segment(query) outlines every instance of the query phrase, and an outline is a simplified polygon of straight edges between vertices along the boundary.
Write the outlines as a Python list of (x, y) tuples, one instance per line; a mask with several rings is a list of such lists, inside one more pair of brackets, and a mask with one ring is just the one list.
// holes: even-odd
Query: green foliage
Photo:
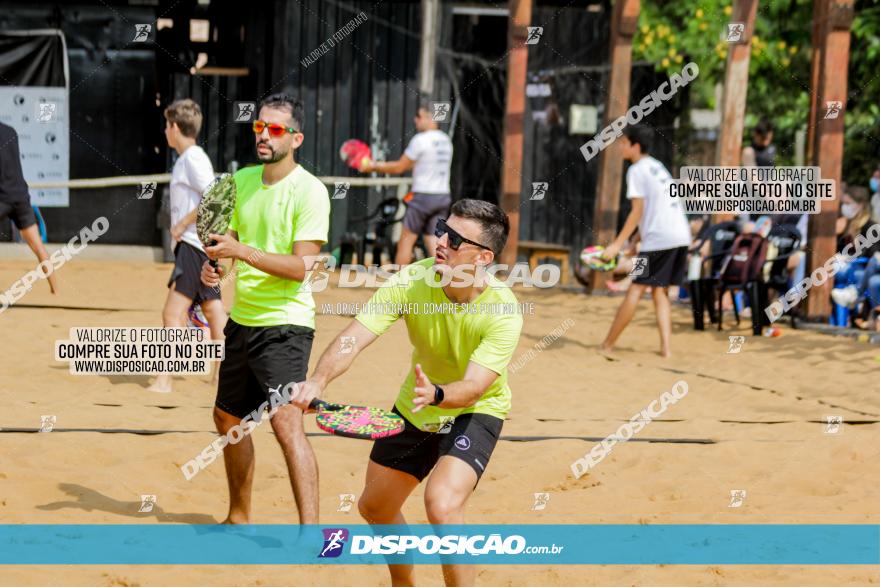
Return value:
[[(751, 128), (762, 117), (769, 118), (776, 127), (775, 139), (781, 164), (793, 164), (795, 131), (808, 125), (811, 62), (812, 0), (768, 0), (759, 3), (751, 46), (747, 100), (746, 129)], [(633, 59), (654, 62), (658, 71), (679, 72), (688, 61), (694, 61), (700, 68), (699, 77), (690, 84), (691, 108), (715, 108), (715, 84), (723, 82), (729, 45), (726, 40), (727, 24), (732, 21), (732, 0), (648, 0), (642, 3), (638, 30), (633, 43)], [(852, 33), (849, 79), (850, 97), (846, 113), (845, 176), (851, 183), (866, 184), (870, 169), (875, 168), (880, 145), (880, 73), (877, 66), (880, 55), (880, 8), (875, 0), (857, 1)], [(747, 133), (744, 144), (750, 141)]]

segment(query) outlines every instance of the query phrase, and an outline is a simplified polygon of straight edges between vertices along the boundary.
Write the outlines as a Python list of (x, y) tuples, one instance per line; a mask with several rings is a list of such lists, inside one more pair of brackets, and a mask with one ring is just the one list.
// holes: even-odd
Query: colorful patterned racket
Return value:
[[(203, 194), (197, 210), (196, 231), (201, 242), (206, 246), (213, 246), (217, 242), (210, 238), (210, 234), (226, 234), (235, 208), (236, 186), (233, 174), (221, 174), (208, 187)], [(217, 267), (216, 261), (211, 261), (212, 266)]]
[(319, 428), (332, 434), (350, 438), (367, 439), (377, 439), (395, 435), (401, 433), (404, 429), (404, 420), (398, 415), (380, 408), (334, 404), (315, 399), (310, 404), (310, 408), (317, 410), (316, 422)]
[(362, 170), (365, 164), (371, 162), (372, 157), (370, 147), (362, 141), (355, 139), (351, 139), (344, 142), (340, 149), (340, 156), (343, 162), (348, 166), (358, 171)]
[(591, 269), (598, 271), (604, 272), (613, 270), (617, 264), (617, 259), (607, 260), (601, 257), (604, 251), (604, 247), (600, 246), (588, 246), (581, 251), (580, 255), (580, 259), (582, 263)]

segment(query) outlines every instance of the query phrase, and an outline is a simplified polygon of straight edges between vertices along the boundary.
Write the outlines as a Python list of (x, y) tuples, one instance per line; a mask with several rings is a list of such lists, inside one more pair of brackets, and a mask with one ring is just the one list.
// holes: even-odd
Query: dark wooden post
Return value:
[[(823, 29), (825, 22), (825, 12), (827, 5), (826, 0), (813, 0), (813, 20), (811, 44), (812, 48), (811, 65), (811, 80), (810, 87), (815, 90), (820, 84), (820, 74), (822, 50)], [(810, 107), (807, 131), (805, 160), (809, 165), (814, 161), (814, 152), (817, 105), (819, 101), (818, 92), (814, 91), (810, 93)]]
[(525, 90), (528, 64), (527, 27), (531, 18), (532, 0), (511, 0), (508, 34), (508, 48), (507, 87), (504, 128), (503, 148), (502, 191), (500, 201), (501, 207), (508, 215), (510, 222), (510, 234), (505, 247), (501, 254), (500, 262), (512, 267), (516, 262), (519, 239), (521, 186), (522, 182), (523, 134), (525, 110)]
[[(632, 43), (637, 27), (638, 17), (640, 10), (640, 0), (617, 0), (614, 5), (611, 27), (610, 50), (610, 65), (605, 102), (603, 128), (616, 119), (626, 114), (630, 101), (630, 95), (632, 60)], [(620, 202), (623, 161), (623, 157), (620, 143), (616, 140), (601, 152), (593, 222), (593, 230), (595, 242), (607, 245), (616, 236)], [(605, 274), (594, 271), (591, 275), (591, 286), (598, 289), (604, 287)]]
[[(739, 166), (741, 162), (741, 148), (743, 139), (751, 45), (758, 0), (735, 0), (730, 23), (741, 23), (745, 25), (740, 41), (730, 42), (726, 66), (725, 81), (723, 87), (721, 132), (717, 145), (717, 166)], [(714, 220), (719, 222), (733, 219), (733, 214), (716, 214)]]
[[(820, 167), (822, 179), (834, 179), (837, 199), (830, 201), (822, 201), (821, 214), (810, 216), (809, 227), (809, 246), (810, 254), (808, 266), (811, 270), (821, 266), (836, 253), (835, 224), (838, 212), (839, 198), (838, 188), (842, 175), (844, 140), (844, 115), (846, 110), (850, 33), (853, 16), (853, 0), (815, 0), (825, 3), (824, 13), (825, 21), (819, 46), (821, 51), (820, 61), (819, 86), (812, 88), (819, 99), (814, 104), (809, 118), (816, 121), (813, 150), (813, 164)], [(827, 280), (821, 285), (813, 285), (807, 300), (807, 314), (810, 319), (827, 319), (831, 311), (830, 292), (834, 280)], [(840, 102), (841, 106), (836, 115), (828, 117), (828, 102)]]

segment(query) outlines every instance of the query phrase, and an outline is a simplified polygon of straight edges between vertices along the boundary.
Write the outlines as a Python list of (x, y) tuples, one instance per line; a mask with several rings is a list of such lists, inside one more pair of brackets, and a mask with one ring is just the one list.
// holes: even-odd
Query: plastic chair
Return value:
[(710, 242), (709, 254), (701, 260), (700, 275), (697, 279), (689, 281), (690, 297), (695, 330), (704, 330), (704, 323), (705, 311), (709, 310), (710, 320), (713, 324), (719, 320), (714, 309), (714, 294), (723, 264), (724, 259), (730, 252), (733, 242), (740, 233), (740, 224), (735, 221), (725, 221), (710, 227), (703, 236), (694, 243), (689, 250), (690, 255), (699, 254), (705, 243)]
[[(777, 249), (777, 253), (773, 258), (766, 260), (764, 265), (770, 264), (769, 274), (768, 278), (763, 277), (763, 270), (761, 277), (751, 285), (749, 292), (750, 301), (752, 306), (752, 320), (753, 334), (760, 335), (763, 327), (771, 323), (763, 310), (768, 306), (769, 298), (768, 294), (771, 289), (783, 295), (790, 289), (791, 279), (791, 272), (787, 266), (789, 258), (800, 250), (801, 240), (801, 233), (791, 225), (778, 225), (771, 229), (768, 239)], [(797, 328), (796, 312), (792, 311), (790, 315), (792, 328)]]

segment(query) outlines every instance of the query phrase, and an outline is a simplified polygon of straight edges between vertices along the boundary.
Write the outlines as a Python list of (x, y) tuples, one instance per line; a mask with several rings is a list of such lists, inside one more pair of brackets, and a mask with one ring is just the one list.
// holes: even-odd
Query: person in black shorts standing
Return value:
[[(0, 123), (0, 219), (9, 217), (20, 232), (22, 237), (41, 263), (50, 259), (49, 255), (42, 241), (37, 223), (36, 216), (31, 205), (27, 184), (23, 176), (17, 132), (10, 126)], [(53, 271), (46, 276), (52, 293), (57, 293), (57, 282)]]
[(434, 232), (438, 219), (445, 217), (451, 204), (450, 177), (453, 150), (451, 139), (441, 130), (426, 106), (421, 106), (413, 120), (418, 132), (410, 141), (404, 153), (399, 160), (391, 162), (371, 162), (360, 168), (363, 173), (374, 172), (399, 175), (412, 169), (412, 193), (407, 196), (407, 209), (403, 221), (403, 228), (396, 252), (395, 263), (400, 266), (411, 263), (413, 247), (421, 233), (426, 249), (427, 258), (435, 255), (436, 239)]
[[(323, 243), (328, 241), (330, 200), (326, 186), (296, 161), (294, 154), (304, 140), (303, 130), (304, 115), (302, 103), (288, 94), (275, 94), (264, 99), (253, 127), (257, 157), (263, 164), (243, 168), (234, 175), (236, 186), (235, 210), (226, 235), (209, 235), (218, 243), (205, 249), (211, 259), (232, 258), (236, 264), (235, 299), (225, 331), (225, 355), (221, 364), (213, 417), (219, 433), (225, 436), (247, 416), (260, 422), (264, 403), (281, 405), (271, 418), (271, 425), (285, 458), (301, 524), (318, 523), (318, 472), (316, 458), (304, 430), (302, 410), (283, 401), (283, 389), (305, 379), (315, 328), (315, 304), (310, 287), (303, 286)], [(223, 451), (230, 496), (229, 512), (225, 524), (249, 524), (254, 466), (254, 444), (249, 435), (237, 442), (228, 444)], [(202, 267), (202, 283), (214, 287), (221, 277), (207, 261)]]
[(633, 281), (605, 339), (600, 348), (609, 353), (632, 318), (640, 299), (648, 287), (652, 288), (652, 296), (656, 312), (661, 345), (660, 355), (665, 358), (671, 356), (671, 312), (668, 291), (669, 285), (678, 285), (683, 279), (687, 261), (687, 253), (691, 238), (689, 225), (679, 202), (669, 196), (668, 186), (672, 179), (664, 165), (648, 154), (653, 140), (653, 132), (649, 127), (637, 125), (627, 127), (622, 138), (624, 158), (633, 162), (627, 172), (627, 198), (631, 200), (632, 208), (617, 238), (602, 252), (605, 258), (614, 260), (623, 245), (638, 227), (641, 240), (640, 254), (634, 258)]
[[(174, 102), (165, 109), (166, 126), (165, 133), (168, 145), (177, 152), (178, 157), (173, 167), (170, 185), (171, 238), (175, 245), (175, 263), (168, 285), (168, 293), (163, 311), (163, 326), (181, 328), (186, 325), (186, 313), (194, 302), (200, 305), (210, 325), (212, 340), (223, 340), (223, 332), (226, 322), (226, 313), (221, 301), (220, 289), (208, 287), (201, 283), (201, 266), (208, 260), (195, 229), (197, 209), (204, 191), (214, 179), (213, 167), (206, 153), (195, 141), (202, 124), (202, 113), (199, 105), (188, 98)], [(167, 394), (172, 391), (172, 377), (161, 373), (148, 390)]]

